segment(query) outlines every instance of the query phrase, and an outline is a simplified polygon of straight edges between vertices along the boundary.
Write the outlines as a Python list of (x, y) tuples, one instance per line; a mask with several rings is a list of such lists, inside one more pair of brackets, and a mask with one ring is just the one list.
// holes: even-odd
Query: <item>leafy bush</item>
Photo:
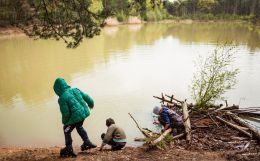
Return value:
[(191, 87), (192, 95), (196, 102), (198, 108), (202, 109), (206, 109), (209, 105), (213, 103), (218, 99), (223, 99), (222, 96), (225, 92), (231, 89), (236, 83), (236, 77), (238, 73), (238, 69), (233, 69), (232, 64), (235, 58), (234, 53), (235, 46), (228, 47), (227, 45), (218, 45), (214, 50), (210, 56), (204, 59), (203, 60), (201, 56), (198, 60), (197, 72), (195, 72), (193, 79), (193, 83)]
[(119, 22), (123, 22), (127, 21), (128, 17), (123, 11), (120, 12), (116, 14), (117, 19)]
[(159, 21), (167, 18), (170, 17), (169, 13), (164, 9), (155, 8), (155, 9), (147, 11), (146, 16), (146, 20), (149, 21)]
[(156, 21), (157, 19), (156, 13), (152, 10), (151, 10), (147, 12), (146, 15), (146, 20), (149, 21)]

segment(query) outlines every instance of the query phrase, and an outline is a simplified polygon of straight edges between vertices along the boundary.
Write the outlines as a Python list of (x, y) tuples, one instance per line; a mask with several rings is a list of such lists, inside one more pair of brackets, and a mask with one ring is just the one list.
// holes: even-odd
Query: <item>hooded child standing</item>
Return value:
[(63, 78), (57, 78), (55, 81), (54, 86), (53, 88), (55, 92), (59, 97), (58, 102), (60, 107), (60, 111), (62, 115), (62, 123), (64, 124), (63, 129), (65, 137), (65, 141), (66, 147), (62, 149), (61, 148), (60, 155), (63, 157), (76, 157), (76, 155), (73, 150), (72, 145), (72, 140), (71, 133), (74, 129), (75, 128), (82, 139), (84, 143), (80, 146), (82, 151), (96, 147), (96, 145), (91, 142), (88, 137), (87, 133), (83, 127), (83, 123), (86, 117), (87, 118), (90, 114), (90, 109), (93, 109), (94, 105), (94, 102), (92, 98), (80, 90), (76, 88), (71, 88), (66, 82)]

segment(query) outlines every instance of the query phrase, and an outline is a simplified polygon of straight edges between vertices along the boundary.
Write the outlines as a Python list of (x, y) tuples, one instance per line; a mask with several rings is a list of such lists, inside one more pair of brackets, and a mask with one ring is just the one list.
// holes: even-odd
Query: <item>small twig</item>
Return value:
[(128, 113), (135, 123), (137, 127), (145, 137), (149, 137), (149, 135), (144, 132), (140, 127), (137, 122), (134, 118), (130, 113)]
[(219, 126), (216, 121), (212, 118), (210, 114), (208, 112), (208, 115), (210, 118), (214, 123), (218, 128)]

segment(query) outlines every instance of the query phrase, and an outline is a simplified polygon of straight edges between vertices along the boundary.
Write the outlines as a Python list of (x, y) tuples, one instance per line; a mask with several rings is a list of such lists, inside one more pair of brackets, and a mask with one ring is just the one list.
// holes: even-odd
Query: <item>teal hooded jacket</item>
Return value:
[(58, 101), (60, 108), (60, 109), (62, 116), (62, 123), (65, 125), (71, 125), (79, 122), (84, 120), (84, 119), (90, 115), (90, 111), (89, 107), (92, 108), (94, 107), (94, 102), (92, 98), (78, 89), (76, 88), (71, 88), (66, 82), (63, 78), (57, 78), (55, 81), (53, 88), (55, 92), (59, 97)]

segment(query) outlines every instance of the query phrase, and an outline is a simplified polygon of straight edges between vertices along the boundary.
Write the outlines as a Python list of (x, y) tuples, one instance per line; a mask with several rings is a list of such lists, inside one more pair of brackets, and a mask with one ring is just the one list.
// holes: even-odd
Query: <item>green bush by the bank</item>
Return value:
[(159, 21), (165, 19), (169, 19), (173, 17), (164, 9), (160, 9), (156, 8), (155, 9), (147, 11), (145, 19), (147, 21)]
[(122, 11), (116, 14), (116, 16), (118, 21), (121, 22), (126, 22), (128, 20), (128, 16)]

